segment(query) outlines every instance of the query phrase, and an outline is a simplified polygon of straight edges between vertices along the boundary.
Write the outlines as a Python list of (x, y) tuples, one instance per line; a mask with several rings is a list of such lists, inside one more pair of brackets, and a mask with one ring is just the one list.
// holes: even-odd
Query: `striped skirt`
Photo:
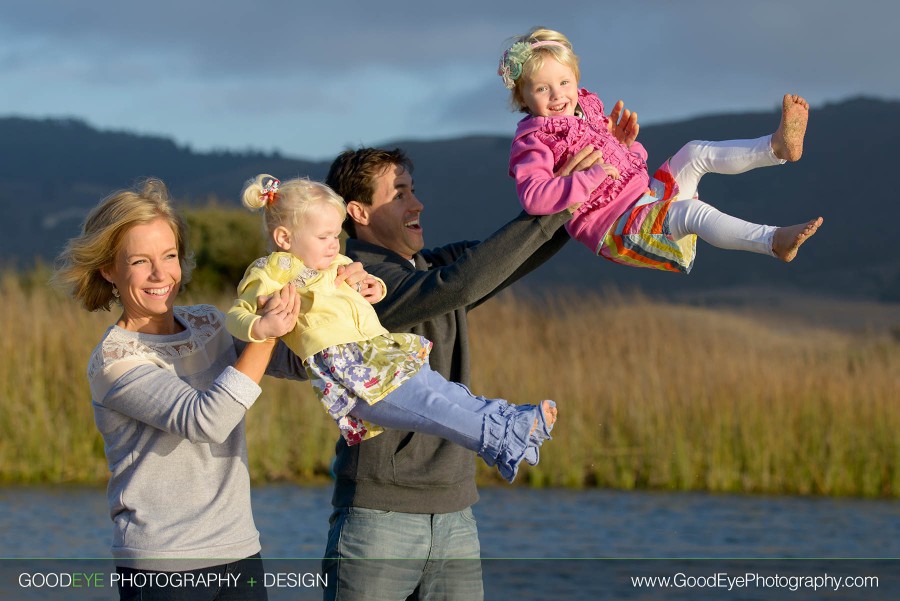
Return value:
[(677, 201), (678, 185), (670, 173), (668, 160), (654, 175), (650, 183), (650, 190), (613, 223), (597, 250), (597, 254), (611, 261), (627, 265), (674, 272), (689, 273), (693, 264), (696, 248), (696, 235), (687, 236), (679, 240), (673, 238), (669, 227), (668, 210), (671, 203)]

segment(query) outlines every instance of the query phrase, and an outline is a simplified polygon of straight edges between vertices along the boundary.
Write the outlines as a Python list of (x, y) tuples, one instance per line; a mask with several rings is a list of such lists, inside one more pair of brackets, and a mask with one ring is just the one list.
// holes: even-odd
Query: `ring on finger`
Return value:
[(360, 281), (361, 282), (357, 282), (355, 286), (357, 292), (360, 293), (361, 293), (362, 282)]

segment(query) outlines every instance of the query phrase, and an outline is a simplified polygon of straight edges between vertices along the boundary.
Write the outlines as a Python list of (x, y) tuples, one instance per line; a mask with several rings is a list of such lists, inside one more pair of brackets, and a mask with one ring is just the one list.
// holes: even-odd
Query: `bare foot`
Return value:
[(785, 262), (789, 262), (794, 259), (800, 246), (809, 238), (816, 233), (817, 229), (823, 224), (823, 217), (819, 217), (808, 222), (791, 226), (777, 228), (774, 234), (772, 248), (774, 255)]
[(780, 159), (793, 162), (800, 159), (803, 151), (803, 143), (808, 121), (809, 103), (799, 95), (786, 94), (783, 98), (782, 117), (778, 128), (772, 137), (771, 146), (776, 156)]
[[(554, 403), (547, 400), (543, 401), (541, 406), (545, 419), (546, 424), (548, 428), (552, 427), (556, 420), (557, 416), (557, 409)], [(530, 433), (533, 433), (539, 425), (539, 420), (536, 418)]]

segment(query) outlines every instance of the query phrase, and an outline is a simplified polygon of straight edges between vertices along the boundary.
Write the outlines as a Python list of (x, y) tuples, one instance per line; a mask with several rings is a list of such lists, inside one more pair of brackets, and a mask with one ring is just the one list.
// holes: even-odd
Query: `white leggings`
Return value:
[(772, 240), (776, 227), (751, 223), (728, 215), (697, 199), (697, 190), (700, 180), (706, 173), (737, 174), (756, 168), (783, 164), (785, 160), (777, 159), (771, 147), (771, 135), (751, 140), (732, 140), (719, 142), (693, 141), (681, 148), (670, 160), (671, 169), (679, 188), (679, 200), (670, 204), (668, 212), (670, 230), (676, 239), (695, 233), (708, 243), (719, 248), (748, 251), (774, 256), (772, 249)]

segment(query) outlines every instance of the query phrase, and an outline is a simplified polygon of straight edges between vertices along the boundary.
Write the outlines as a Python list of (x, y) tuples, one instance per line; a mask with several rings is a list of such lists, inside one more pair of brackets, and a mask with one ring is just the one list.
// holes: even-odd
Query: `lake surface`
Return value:
[[(900, 599), (900, 501), (877, 500), (634, 492), (550, 490), (499, 487), (481, 490), (481, 501), (474, 507), (481, 539), (486, 599), (733, 599)], [(0, 489), (0, 599), (117, 599), (112, 588), (23, 588), (18, 580), (22, 573), (95, 572), (112, 573), (108, 547), (111, 527), (102, 488), (46, 487)], [(330, 505), (330, 487), (257, 486), (253, 499), (256, 522), (261, 533), (266, 571), (275, 574), (315, 574), (325, 543)], [(295, 586), (270, 588), (270, 599), (321, 599), (319, 588)], [(637, 586), (634, 577), (671, 577), (669, 585)], [(751, 575), (744, 583), (735, 579)]]

